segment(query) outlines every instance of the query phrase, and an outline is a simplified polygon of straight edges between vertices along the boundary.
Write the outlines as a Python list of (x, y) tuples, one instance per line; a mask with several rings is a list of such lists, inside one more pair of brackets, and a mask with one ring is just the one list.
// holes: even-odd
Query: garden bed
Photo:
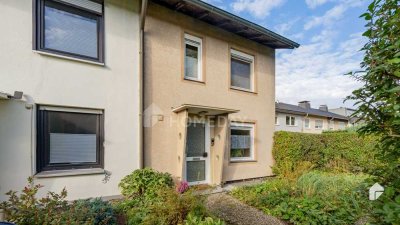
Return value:
[(230, 194), (246, 204), (256, 207), (268, 215), (275, 216), (294, 224), (354, 224), (358, 221), (367, 218), (372, 208), (371, 204), (368, 198), (367, 188), (369, 184), (367, 181), (368, 176), (362, 174), (356, 175), (348, 173), (332, 173), (314, 171), (303, 174), (296, 180), (291, 180), (279, 178), (267, 181), (262, 184), (234, 189)]

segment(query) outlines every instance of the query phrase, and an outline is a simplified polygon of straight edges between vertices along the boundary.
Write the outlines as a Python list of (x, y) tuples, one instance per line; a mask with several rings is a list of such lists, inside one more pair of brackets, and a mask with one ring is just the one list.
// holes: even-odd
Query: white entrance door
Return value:
[(209, 183), (209, 170), (210, 158), (210, 129), (208, 123), (189, 123), (187, 127), (186, 153), (185, 177), (187, 182), (191, 185), (202, 184)]

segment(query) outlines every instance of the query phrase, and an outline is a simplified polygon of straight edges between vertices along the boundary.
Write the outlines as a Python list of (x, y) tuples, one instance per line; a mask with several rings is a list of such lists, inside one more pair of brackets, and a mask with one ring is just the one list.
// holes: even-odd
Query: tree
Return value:
[(369, 39), (362, 49), (365, 53), (361, 67), (363, 71), (350, 73), (351, 76), (363, 84), (361, 88), (353, 91), (346, 99), (355, 100), (355, 105), (359, 107), (355, 114), (360, 116), (361, 120), (365, 121), (365, 125), (358, 130), (362, 135), (375, 134), (381, 136), (381, 144), (379, 147), (380, 155), (386, 163), (385, 167), (375, 173), (376, 176), (380, 178), (380, 182), (386, 187), (384, 197), (378, 201), (376, 213), (380, 223), (393, 224), (400, 224), (400, 0), (374, 0), (369, 6), (367, 12), (360, 16), (364, 18), (367, 22), (366, 26), (367, 30), (363, 35)]

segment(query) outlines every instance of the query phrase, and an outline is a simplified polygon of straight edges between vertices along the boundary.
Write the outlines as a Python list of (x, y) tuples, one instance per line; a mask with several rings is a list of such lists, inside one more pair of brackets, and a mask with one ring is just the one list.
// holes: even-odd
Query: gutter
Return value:
[(141, 2), (140, 21), (140, 29), (139, 58), (139, 114), (139, 144), (138, 149), (139, 167), (140, 169), (144, 168), (144, 134), (143, 119), (144, 91), (144, 31), (146, 15), (147, 12), (148, 0), (142, 0)]

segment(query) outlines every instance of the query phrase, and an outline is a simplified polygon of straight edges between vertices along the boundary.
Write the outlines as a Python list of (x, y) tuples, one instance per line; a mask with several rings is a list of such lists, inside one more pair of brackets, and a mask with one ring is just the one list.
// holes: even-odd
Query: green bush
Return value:
[(211, 217), (205, 217), (205, 218), (197, 216), (193, 214), (189, 214), (186, 219), (184, 225), (225, 225), (225, 223), (219, 219), (215, 219)]
[(28, 185), (22, 190), (20, 195), (15, 191), (8, 192), (9, 200), (1, 203), (0, 208), (3, 209), (6, 215), (6, 220), (21, 225), (34, 225), (51, 224), (90, 225), (104, 225), (115, 224), (116, 221), (114, 215), (113, 210), (110, 204), (99, 199), (89, 200), (81, 200), (70, 203), (66, 200), (67, 192), (64, 188), (60, 194), (53, 192), (49, 192), (44, 198), (39, 198), (36, 196), (38, 192), (43, 186), (34, 184), (32, 178), (28, 178)]
[[(124, 200), (116, 204), (116, 210), (121, 214), (126, 215), (127, 223), (130, 225), (144, 224), (145, 225), (171, 225), (184, 224), (189, 214), (197, 218), (203, 218), (208, 215), (204, 205), (204, 197), (194, 195), (190, 189), (182, 193), (175, 190), (171, 176), (166, 173), (162, 173), (146, 168), (147, 169), (137, 170), (124, 178), (119, 184), (125, 197)], [(205, 220), (210, 222), (210, 219)]]
[(267, 214), (275, 216), (288, 221), (293, 224), (353, 224), (360, 219), (366, 217), (371, 211), (371, 204), (368, 199), (367, 188), (370, 184), (367, 181), (368, 176), (362, 175), (345, 174), (330, 173), (314, 171), (303, 174), (295, 183), (284, 178), (279, 178), (267, 181), (262, 184), (249, 187), (238, 188), (233, 191), (232, 195), (242, 201), (263, 211)]
[(173, 181), (171, 175), (167, 173), (162, 173), (149, 168), (142, 169), (136, 170), (129, 175), (126, 176), (120, 181), (119, 186), (121, 188), (121, 192), (125, 197), (132, 198), (139, 197), (152, 198), (156, 197), (157, 191), (163, 188), (168, 187), (173, 187)]
[(382, 162), (377, 159), (376, 152), (376, 146), (378, 143), (378, 138), (374, 136), (361, 137), (353, 132), (330, 132), (319, 134), (310, 134), (280, 131), (275, 133), (273, 151), (274, 158), (276, 162), (273, 168), (274, 173), (281, 176), (295, 179), (305, 172), (314, 169), (337, 172), (363, 172), (368, 173), (382, 166)]

